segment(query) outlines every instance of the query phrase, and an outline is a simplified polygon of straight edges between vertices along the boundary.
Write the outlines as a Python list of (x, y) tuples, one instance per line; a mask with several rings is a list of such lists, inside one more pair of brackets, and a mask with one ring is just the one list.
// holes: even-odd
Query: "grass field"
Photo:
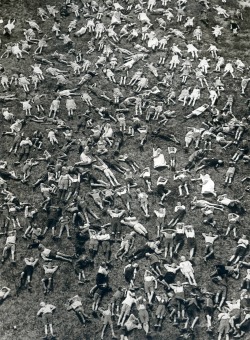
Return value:
[[(8, 260), (0, 268), (0, 287), (7, 286), (11, 288), (11, 295), (0, 308), (0, 340), (37, 340), (43, 335), (43, 327), (41, 319), (36, 316), (41, 300), (54, 304), (57, 308), (54, 318), (54, 328), (58, 340), (100, 340), (101, 320), (93, 318), (83, 329), (73, 312), (67, 312), (65, 305), (67, 299), (77, 294), (82, 296), (87, 314), (91, 314), (91, 299), (87, 293), (94, 283), (97, 267), (104, 259), (101, 248), (95, 260), (95, 269), (86, 271), (91, 283), (79, 286), (72, 265), (67, 263), (59, 263), (60, 267), (55, 276), (54, 291), (44, 298), (41, 281), (43, 273), (41, 258), (35, 271), (32, 282), (32, 292), (23, 289), (17, 297), (15, 292), (24, 263), (23, 259), (27, 256), (38, 256), (38, 250), (27, 250), (27, 242), (22, 239), (22, 231), (18, 231), (17, 260), (16, 266), (12, 266)], [(212, 59), (207, 49), (210, 43), (215, 43), (211, 33), (211, 27), (218, 23), (224, 27), (223, 34), (217, 43), (219, 54), (224, 56), (226, 60), (234, 60), (238, 57), (249, 66), (249, 22), (250, 9), (246, 8), (243, 13), (244, 21), (240, 22), (240, 31), (237, 37), (233, 37), (229, 29), (230, 21), (218, 16), (214, 10), (208, 11), (209, 28), (199, 22), (200, 12), (204, 7), (197, 2), (189, 0), (187, 7), (188, 16), (195, 16), (195, 26), (201, 25), (203, 32), (202, 43), (198, 45), (190, 33), (186, 34), (187, 40), (199, 48), (200, 55)], [(9, 18), (16, 18), (16, 27), (11, 37), (1, 36), (2, 43), (0, 53), (5, 51), (4, 45), (10, 41), (17, 42), (24, 38), (22, 29), (29, 27), (25, 20), (31, 18), (38, 22), (44, 34), (53, 36), (41, 56), (50, 60), (50, 55), (56, 50), (60, 53), (67, 53), (67, 48), (50, 32), (54, 21), (52, 17), (43, 22), (37, 17), (36, 10), (39, 6), (45, 8), (46, 3), (55, 4), (59, 10), (61, 1), (57, 0), (48, 1), (0, 0), (0, 15), (6, 23)], [(204, 242), (202, 233), (211, 229), (202, 223), (202, 216), (200, 210), (190, 210), (190, 201), (196, 195), (200, 196), (201, 186), (196, 181), (190, 189), (190, 198), (181, 198), (182, 203), (188, 208), (184, 222), (195, 226), (197, 238), (197, 250), (194, 262), (195, 274), (199, 287), (209, 281), (209, 276), (216, 261), (226, 262), (236, 245), (235, 241), (229, 238), (220, 238), (215, 245), (215, 258), (203, 264)], [(249, 213), (250, 206), (249, 193), (245, 192), (241, 179), (249, 175), (249, 165), (244, 165), (241, 160), (237, 164), (237, 170), (232, 187), (224, 189), (223, 184), (229, 160), (238, 148), (234, 144), (226, 152), (213, 142), (213, 150), (207, 156), (222, 158), (226, 165), (218, 171), (207, 170), (215, 182), (217, 194), (227, 193), (231, 197), (236, 198), (244, 194), (242, 202), (248, 213), (242, 218), (242, 225), (239, 230), (239, 235), (245, 233), (249, 236)], [(194, 144), (190, 146), (189, 154), (185, 154), (183, 150), (185, 134), (188, 126), (201, 127), (204, 116), (188, 120), (183, 117), (193, 110), (187, 107), (185, 109), (178, 103), (168, 108), (176, 111), (177, 117), (170, 120), (165, 129), (169, 132), (173, 132), (182, 145), (178, 147), (177, 158), (177, 170), (181, 170), (187, 162), (187, 158), (194, 150)], [(149, 165), (153, 169), (151, 160), (153, 145), (161, 147), (168, 160), (167, 147), (174, 144), (156, 139), (148, 139), (143, 151), (139, 149), (138, 133), (133, 139), (125, 135), (125, 142), (120, 154), (127, 152), (135, 159), (141, 169)], [(42, 199), (39, 189), (32, 191), (32, 185), (46, 169), (46, 162), (40, 162), (38, 166), (34, 167), (28, 185), (11, 181), (7, 182), (10, 190), (16, 194), (20, 200), (39, 206)], [(248, 115), (244, 97), (240, 97), (240, 72), (236, 72), (236, 80), (228, 76), (224, 80), (225, 90), (219, 99), (217, 108), (221, 109), (226, 104), (228, 94), (234, 94), (235, 100), (234, 113), (238, 119)], [(23, 129), (24, 135), (31, 137), (32, 133), (39, 128), (44, 134), (42, 150), (32, 149), (31, 157), (35, 159), (42, 156), (44, 148), (53, 153), (54, 160), (58, 157), (65, 138), (59, 133), (59, 146), (52, 148), (47, 139), (45, 129), (52, 126), (28, 122)], [(24, 59), (17, 62), (14, 56), (0, 61), (9, 77), (14, 73), (20, 72), (27, 76), (31, 75), (32, 56), (35, 46), (32, 47), (29, 55), (24, 54)], [(146, 220), (137, 204), (135, 191), (132, 191), (132, 211), (148, 229), (150, 238), (154, 238), (156, 230), (153, 210), (158, 207), (158, 198), (154, 192), (149, 197), (151, 218)], [(167, 221), (171, 219), (176, 202), (179, 201), (178, 184), (173, 181), (173, 172), (164, 169), (160, 174), (169, 177), (169, 188), (173, 191), (166, 201)], [(26, 98), (30, 98), (36, 93), (32, 90), (26, 96), (23, 90), (12, 85), (9, 92), (15, 93), (19, 100), (5, 104), (0, 103), (0, 108), (8, 106), (17, 118), (25, 118), (20, 101)], [(54, 242), (48, 233), (43, 243), (49, 248), (74, 253), (75, 232), (72, 227), (72, 240), (67, 240), (65, 233), (60, 241)], [(39, 93), (46, 94), (43, 103), (47, 114), (56, 89), (56, 81), (47, 75), (45, 81), (39, 84)], [(167, 316), (163, 323), (162, 333), (151, 332), (151, 337), (155, 340), (177, 340), (180, 333), (170, 322)], [(100, 54), (97, 50), (89, 56), (86, 55), (87, 43), (92, 36), (87, 34), (80, 38), (74, 38), (74, 30), (70, 35), (73, 41), (73, 47), (76, 51), (81, 50), (84, 58), (88, 59), (94, 63)], [(113, 267), (110, 274), (110, 284), (114, 291), (119, 285), (125, 286), (122, 270), (126, 263), (112, 260)], [(14, 138), (4, 135), (1, 139), (0, 158), (8, 161), (9, 166), (13, 167), (17, 157), (7, 154)], [(106, 79), (100, 67), (97, 75), (91, 82), (96, 82), (111, 98), (114, 85)], [(211, 336), (206, 333), (205, 317), (202, 313), (195, 334), (195, 339), (216, 339), (216, 322), (215, 331)], [(139, 61), (129, 72), (129, 80), (137, 68), (144, 68), (149, 80), (149, 89), (159, 81), (144, 67), (145, 61)], [(68, 70), (69, 82), (65, 88), (75, 88), (80, 78), (74, 76), (72, 70), (64, 65), (56, 62), (55, 67)], [(220, 233), (225, 233), (227, 222), (227, 211), (215, 213)], [(229, 281), (229, 298), (239, 298), (239, 281)], [(74, 145), (69, 154), (68, 166), (79, 160), (78, 146)], [(178, 67), (174, 74), (173, 87), (178, 95), (182, 84)], [(136, 281), (136, 285), (141, 285), (147, 262), (142, 260)], [(149, 14), (156, 34), (161, 37), (166, 34), (158, 26), (155, 15)], [(156, 64), (162, 51), (149, 52), (146, 62)], [(67, 32), (68, 23), (74, 19), (74, 14), (61, 19), (61, 32)], [(209, 102), (209, 95), (207, 90), (203, 88), (201, 98), (197, 103), (196, 107)], [(216, 62), (212, 61), (207, 78), (208, 84), (212, 84), (216, 75), (213, 71)], [(125, 85), (121, 90), (125, 98), (135, 95), (135, 89)], [(93, 210), (100, 216), (102, 225), (110, 221), (108, 216), (104, 214), (93, 204)], [(40, 209), (37, 221), (42, 229), (46, 224), (46, 213)], [(76, 96), (77, 113), (83, 113), (89, 108)], [(160, 81), (167, 69), (170, 56), (169, 51), (165, 66), (158, 66)], [(182, 51), (186, 51), (185, 42), (179, 39), (171, 38), (169, 46), (176, 42)], [(232, 13), (238, 1), (228, 0), (223, 6)], [(143, 331), (133, 331), (130, 340), (146, 338)], [(107, 106), (107, 102), (92, 95), (95, 107)], [(75, 139), (92, 134), (90, 128), (73, 135)], [(67, 114), (63, 98), (59, 116), (67, 121)], [(9, 130), (9, 124), (0, 115), (1, 132)], [(132, 49), (132, 45), (124, 37), (119, 43), (122, 48)], [(91, 115), (96, 125), (104, 123), (93, 109)], [(175, 20), (167, 24), (167, 28), (177, 28), (184, 31), (183, 25), (177, 24)], [(193, 73), (185, 85), (193, 87), (197, 84)], [(152, 182), (155, 189), (159, 172), (152, 170)], [(137, 235), (136, 248), (144, 244), (145, 239)], [(158, 121), (150, 121), (150, 132), (159, 126)], [(150, 313), (150, 326), (154, 324), (155, 305)], [(87, 20), (81, 16), (77, 21), (78, 30)], [(81, 194), (87, 193), (89, 188), (84, 182), (81, 186)], [(146, 189), (142, 180), (136, 173), (136, 182)], [(133, 107), (127, 118), (128, 126), (132, 121)], [(0, 238), (0, 250), (4, 249), (5, 237)], [(78, 122), (76, 118), (70, 122), (74, 131)], [(119, 66), (123, 61), (122, 55), (116, 53)], [(116, 252), (120, 244), (116, 243), (112, 246), (112, 253)], [(101, 305), (105, 307), (111, 295), (104, 298)], [(132, 11), (128, 14), (133, 22), (137, 15)], [(185, 245), (181, 251), (181, 255), (189, 255)], [(211, 0), (211, 5), (222, 4), (220, 0)], [(105, 339), (111, 339), (110, 329), (105, 333)], [(107, 27), (111, 18), (104, 17), (103, 21)], [(168, 89), (161, 88), (163, 98), (168, 93)], [(110, 104), (109, 108), (114, 115), (116, 107)], [(21, 166), (16, 166), (15, 171), (21, 174)], [(120, 183), (125, 183), (124, 179), (117, 173)], [(249, 131), (243, 137), (249, 140)], [(84, 91), (87, 87), (83, 85), (79, 91)], [(68, 60), (74, 59), (72, 55), (67, 55)], [(149, 99), (158, 100), (153, 94)], [(174, 7), (175, 2), (171, 1), (169, 6)], [(245, 270), (242, 270), (241, 278), (245, 276)], [(121, 72), (117, 72), (116, 78), (119, 79)], [(115, 331), (118, 336), (120, 332), (115, 326)], [(139, 39), (135, 41), (146, 47)], [(199, 61), (194, 61), (193, 70)], [(42, 70), (46, 69), (47, 65), (42, 65)], [(249, 340), (250, 336), (246, 334), (245, 339)], [(158, 0), (156, 8), (161, 6)], [(192, 171), (192, 177), (198, 176)], [(1, 95), (6, 95), (1, 88)], [(183, 279), (180, 273), (177, 278)], [(31, 110), (34, 115), (35, 108)], [(22, 212), (20, 218), (22, 224)]]

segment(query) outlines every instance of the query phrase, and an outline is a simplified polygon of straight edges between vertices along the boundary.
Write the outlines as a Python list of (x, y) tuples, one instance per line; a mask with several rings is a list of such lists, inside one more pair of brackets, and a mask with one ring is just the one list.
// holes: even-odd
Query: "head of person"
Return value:
[(45, 307), (46, 303), (45, 302), (41, 302), (40, 305), (40, 307)]
[(181, 256), (180, 261), (181, 259), (181, 263), (182, 262), (186, 261), (186, 257), (185, 256)]
[(39, 244), (38, 249), (39, 250), (41, 251), (45, 249), (45, 247), (41, 244)]
[(102, 227), (101, 230), (101, 234), (106, 234), (107, 233), (107, 229), (104, 227)]

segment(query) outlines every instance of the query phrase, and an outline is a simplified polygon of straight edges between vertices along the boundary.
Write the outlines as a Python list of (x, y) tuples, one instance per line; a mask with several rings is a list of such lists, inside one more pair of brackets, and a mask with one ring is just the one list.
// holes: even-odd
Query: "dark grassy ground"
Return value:
[[(54, 318), (54, 328), (59, 340), (85, 340), (100, 339), (101, 319), (94, 319), (85, 328), (81, 327), (74, 313), (68, 313), (64, 304), (68, 298), (78, 293), (83, 299), (87, 313), (91, 312), (91, 300), (87, 294), (95, 276), (95, 271), (86, 271), (92, 282), (80, 287), (77, 283), (76, 276), (70, 264), (60, 263), (60, 268), (55, 277), (55, 291), (45, 299), (42, 291), (41, 278), (43, 273), (41, 260), (35, 271), (32, 283), (32, 294), (25, 290), (17, 297), (15, 291), (23, 265), (23, 258), (29, 255), (38, 256), (37, 250), (27, 251), (25, 241), (21, 239), (22, 232), (18, 231), (17, 264), (14, 268), (7, 262), (1, 268), (0, 286), (8, 285), (13, 293), (0, 309), (0, 340), (19, 339), (39, 339), (42, 333), (42, 322), (36, 315), (41, 300), (57, 305), (57, 311)], [(211, 27), (218, 23), (225, 27), (223, 35), (218, 44), (221, 53), (226, 59), (239, 57), (249, 65), (249, 20), (250, 10), (245, 10), (244, 15), (245, 20), (240, 24), (241, 30), (238, 37), (233, 37), (229, 30), (229, 22), (215, 15), (214, 11), (208, 11), (210, 29), (203, 26), (203, 42), (199, 47), (202, 51), (202, 56), (210, 57), (206, 51), (210, 42), (215, 42), (211, 35)], [(202, 217), (199, 211), (190, 211), (190, 198), (181, 200), (189, 209), (184, 223), (192, 223), (197, 229), (197, 251), (195, 259), (195, 272), (199, 286), (207, 282), (214, 263), (218, 260), (224, 261), (229, 258), (236, 243), (229, 238), (220, 240), (215, 246), (216, 258), (205, 265), (202, 259), (204, 244), (201, 233), (209, 230), (202, 223)], [(43, 32), (49, 34), (54, 21), (51, 17), (44, 24), (36, 16), (37, 6), (46, 7), (43, 1), (2, 1), (0, 11), (5, 23), (8, 18), (16, 18), (16, 27), (11, 38), (2, 36), (2, 45), (10, 40), (15, 42), (23, 38), (22, 29), (28, 27), (24, 19), (35, 18), (42, 28)], [(241, 196), (244, 191), (244, 187), (239, 180), (249, 174), (249, 167), (239, 163), (237, 172), (232, 189), (222, 187), (228, 161), (236, 150), (235, 146), (223, 152), (213, 143), (214, 150), (208, 155), (222, 157), (227, 165), (217, 173), (212, 170), (208, 171), (215, 181), (218, 194), (225, 192), (234, 197)], [(183, 145), (183, 141), (187, 126), (201, 126), (203, 117), (185, 121), (183, 116), (191, 111), (187, 107), (184, 111), (178, 103), (174, 108), (178, 117), (170, 121), (165, 130), (172, 130)], [(228, 94), (234, 93), (236, 102), (234, 111), (238, 118), (247, 115), (244, 100), (239, 95), (240, 74), (236, 73), (238, 78), (234, 81), (230, 76), (225, 79), (226, 89), (219, 100), (218, 107), (223, 108)], [(149, 139), (143, 152), (138, 150), (138, 140), (136, 135), (135, 139), (126, 138), (122, 153), (129, 152), (137, 161), (141, 169), (150, 164), (149, 159), (152, 154), (153, 141)], [(9, 187), (21, 200), (39, 204), (42, 200), (39, 190), (32, 192), (30, 185), (10, 182)], [(1, 60), (9, 76), (18, 70), (28, 76), (31, 71), (30, 65), (34, 64), (29, 55), (18, 63), (13, 57)], [(165, 170), (161, 173), (170, 178), (169, 185), (172, 192), (166, 204), (167, 220), (171, 218), (176, 201), (179, 200), (177, 184), (172, 181), (173, 173)], [(43, 103), (47, 113), (56, 88), (55, 81), (46, 76), (46, 81), (39, 86), (40, 92), (48, 94)], [(167, 317), (163, 325), (162, 333), (152, 333), (152, 338), (157, 340), (166, 339), (177, 339), (179, 331), (172, 326)], [(114, 266), (110, 275), (110, 282), (113, 290), (120, 285), (126, 285), (121, 272), (125, 264), (113, 260)], [(74, 241), (68, 241), (65, 236), (58, 243), (51, 242), (49, 233), (44, 242), (46, 246), (70, 253), (74, 251)], [(148, 229), (152, 238), (155, 234), (153, 211), (157, 206), (157, 199), (155, 195), (150, 195), (150, 207), (151, 219), (139, 218)], [(1, 158), (9, 160), (9, 164), (13, 165), (15, 158), (6, 154), (12, 142), (12, 137), (2, 137), (0, 154)], [(53, 39), (42, 55), (46, 58), (55, 50), (61, 53), (67, 52), (61, 41)], [(202, 314), (195, 335), (196, 339), (215, 339), (216, 335), (208, 336), (205, 331), (205, 319)], [(86, 43), (90, 38), (89, 33), (77, 39), (71, 34), (76, 50), (82, 49), (85, 58)], [(195, 25), (199, 24), (199, 14), (202, 6), (191, 0), (187, 11), (198, 18)], [(101, 76), (93, 80), (103, 87), (108, 95), (112, 95), (112, 85)], [(225, 231), (227, 219), (227, 212), (215, 214), (221, 231)], [(177, 169), (181, 169), (188, 159), (179, 146), (177, 156)], [(45, 169), (45, 164), (41, 163), (33, 171), (29, 184), (33, 183)], [(230, 281), (229, 298), (238, 297), (239, 282)], [(25, 136), (31, 136), (32, 131), (43, 127), (30, 122), (23, 129)], [(8, 105), (18, 118), (24, 116), (18, 101)], [(141, 261), (136, 284), (142, 283), (146, 262)], [(73, 13), (69, 17), (61, 20), (61, 31), (64, 32), (70, 21), (74, 19)], [(240, 232), (248, 233), (249, 215), (244, 217)], [(76, 146), (69, 156), (69, 164), (79, 159)], [(70, 68), (70, 82), (66, 88), (73, 88), (79, 80), (72, 75)], [(176, 73), (173, 86), (179, 94), (180, 82), (178, 71)], [(12, 87), (11, 92), (16, 92), (20, 102), (25, 96), (24, 91)], [(207, 90), (202, 90), (202, 98), (195, 107), (209, 100)], [(158, 52), (151, 52), (147, 61), (156, 63), (158, 59)], [(93, 95), (93, 104), (98, 107), (108, 104)], [(200, 185), (194, 184), (190, 190), (191, 198), (200, 191)], [(39, 223), (42, 228), (46, 223), (46, 215), (39, 211)], [(132, 334), (131, 339), (144, 339), (144, 332), (137, 331)], [(249, 194), (245, 193), (242, 203), (249, 212)], [(133, 95), (133, 90), (127, 86), (121, 90), (126, 97)], [(140, 216), (141, 212), (134, 200), (131, 207), (136, 216)], [(87, 108), (78, 97), (78, 112), (84, 112)], [(159, 144), (167, 156), (167, 148), (172, 143), (160, 142)], [(154, 76), (148, 74), (150, 87), (154, 86), (157, 81)], [(96, 260), (96, 269), (104, 258), (100, 250)], [(1, 131), (8, 131), (8, 124), (1, 118)], [(66, 110), (62, 99), (60, 116), (66, 118)], [(43, 151), (32, 150), (31, 157), (41, 156)], [(140, 61), (129, 73), (129, 79), (136, 67), (143, 67), (144, 62)], [(152, 170), (153, 187), (159, 174)], [(197, 82), (192, 78), (187, 81), (187, 86), (194, 86)], [(177, 39), (178, 46), (185, 52), (184, 42)], [(131, 48), (124, 38), (120, 45), (125, 48)], [(167, 62), (165, 67), (161, 66), (159, 69), (160, 79), (167, 66)], [(98, 53), (94, 52), (88, 59), (96, 61)], [(165, 34), (157, 28), (156, 22), (153, 29), (161, 36)], [(86, 19), (80, 18), (76, 29), (78, 30)], [(138, 236), (136, 244), (138, 247), (145, 240)], [(44, 147), (51, 151), (53, 150), (44, 138)], [(60, 7), (60, 1), (53, 0), (49, 3)], [(83, 184), (80, 193), (85, 193), (89, 188)], [(55, 159), (61, 150), (58, 146), (54, 152)], [(100, 122), (97, 115), (92, 113), (96, 124)], [(227, 5), (233, 8), (235, 1), (227, 1)], [(183, 28), (173, 22), (168, 27)], [(151, 314), (151, 325), (153, 325), (155, 308)], [(211, 83), (214, 77), (212, 72), (207, 77)], [(59, 145), (63, 145), (64, 139), (59, 135)], [(103, 299), (102, 305), (105, 306), (110, 296)], [(102, 216), (102, 223), (108, 222), (108, 217)], [(152, 122), (152, 129), (158, 126), (158, 122)], [(119, 244), (115, 244), (112, 249), (115, 253)], [(188, 254), (185, 245), (181, 254)], [(64, 65), (56, 63), (56, 67), (63, 69)], [(122, 60), (121, 56), (117, 54), (120, 66)], [(188, 41), (192, 41), (192, 35), (187, 35)], [(142, 180), (136, 177), (137, 182), (143, 185)], [(2, 237), (0, 250), (5, 243)], [(108, 330), (105, 339), (111, 338)], [(91, 131), (84, 131), (84, 134), (89, 135)], [(221, 1), (211, 1), (213, 5)], [(105, 18), (105, 23), (109, 22), (109, 18)], [(81, 137), (81, 132), (74, 137)], [(101, 215), (97, 208), (92, 208)], [(15, 324), (18, 330), (12, 329)], [(5, 49), (1, 47), (1, 55)], [(77, 121), (72, 122), (74, 128)], [(246, 273), (242, 269), (242, 277)], [(136, 16), (131, 11), (130, 16)], [(16, 172), (20, 173), (19, 166)]]

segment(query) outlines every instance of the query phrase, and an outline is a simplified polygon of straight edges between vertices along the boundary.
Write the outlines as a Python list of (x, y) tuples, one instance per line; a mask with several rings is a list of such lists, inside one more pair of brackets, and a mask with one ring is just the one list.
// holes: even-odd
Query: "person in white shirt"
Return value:
[(214, 253), (214, 247), (213, 245), (215, 240), (218, 239), (219, 236), (217, 235), (213, 235), (213, 233), (211, 232), (207, 233), (209, 234), (202, 233), (202, 235), (205, 239), (206, 248), (205, 249), (205, 256), (203, 258), (205, 262), (206, 262), (208, 258), (212, 256)]
[(218, 318), (219, 322), (218, 333), (218, 340), (221, 340), (224, 333), (225, 333), (226, 339), (227, 340), (229, 340), (229, 337), (230, 325), (229, 323), (230, 315), (226, 308), (224, 306), (221, 313), (219, 313)]
[(194, 270), (192, 265), (190, 261), (186, 260), (185, 256), (181, 256), (181, 262), (179, 264), (181, 273), (186, 277), (190, 285), (194, 285), (195, 287), (197, 284), (194, 275)]
[(188, 225), (186, 226), (185, 227), (185, 234), (187, 238), (187, 244), (189, 249), (190, 255), (189, 254), (189, 258), (191, 261), (193, 257), (196, 249), (195, 231), (193, 226), (192, 225)]
[(237, 228), (237, 224), (240, 224), (239, 219), (240, 221), (240, 216), (237, 214), (233, 213), (229, 213), (228, 216), (228, 225), (227, 230), (225, 236), (228, 236), (231, 231), (233, 231), (234, 236), (235, 238), (237, 237), (236, 232)]
[(146, 228), (140, 223), (139, 223), (138, 219), (134, 216), (127, 216), (129, 217), (125, 217), (122, 221), (121, 219), (121, 224), (126, 225), (132, 228), (139, 234), (147, 238), (148, 238), (148, 232)]
[(127, 293), (126, 297), (122, 303), (122, 306), (120, 314), (118, 320), (117, 325), (123, 326), (127, 317), (129, 316), (131, 309), (132, 305), (136, 302), (135, 294), (133, 291), (129, 290)]
[(38, 249), (41, 253), (41, 257), (42, 257), (44, 261), (50, 261), (55, 260), (55, 259), (64, 261), (72, 263), (72, 258), (75, 256), (65, 254), (58, 251), (53, 251), (50, 249), (46, 248), (41, 244), (39, 244)]
[(249, 246), (249, 242), (246, 237), (247, 236), (243, 234), (241, 238), (238, 241), (237, 247), (234, 256), (233, 254), (229, 261), (229, 262), (235, 264), (239, 262), (245, 255)]
[(43, 279), (41, 280), (43, 285), (44, 293), (44, 294), (48, 293), (52, 290), (53, 284), (53, 274), (58, 270), (59, 266), (53, 266), (51, 262), (50, 261), (47, 265), (43, 264), (44, 274), (45, 274)]
[(229, 322), (231, 327), (233, 328), (235, 334), (237, 332), (236, 329), (235, 322), (240, 320), (241, 314), (241, 301), (240, 299), (236, 300), (235, 299), (231, 301), (226, 301), (227, 306), (230, 314), (230, 317)]
[(145, 217), (149, 218), (150, 217), (148, 209), (148, 204), (149, 204), (148, 200), (148, 196), (146, 192), (143, 192), (139, 187), (136, 191), (137, 195), (137, 198), (141, 208), (143, 211), (145, 215)]
[(75, 296), (69, 299), (68, 298), (67, 305), (67, 311), (73, 310), (76, 313), (80, 320), (82, 324), (85, 324), (86, 320), (88, 317), (85, 313), (82, 303), (81, 298), (80, 299), (79, 295), (75, 295)]
[(131, 332), (134, 329), (142, 329), (142, 327), (138, 318), (135, 317), (134, 314), (130, 314), (130, 315), (127, 321), (126, 321), (122, 330), (122, 332), (120, 340), (128, 340), (128, 337), (127, 337)]
[(138, 312), (139, 319), (142, 325), (144, 332), (145, 330), (145, 335), (147, 336), (149, 332), (149, 314), (147, 310), (147, 300), (141, 296), (137, 299), (136, 304), (136, 305)]
[(172, 290), (174, 291), (177, 304), (178, 307), (177, 316), (179, 319), (182, 315), (183, 320), (185, 317), (185, 310), (184, 306), (185, 298), (185, 294), (184, 287), (189, 283), (183, 282), (185, 283), (181, 283), (180, 281), (177, 281), (176, 284), (171, 284), (169, 285)]
[(51, 336), (54, 337), (53, 331), (52, 318), (52, 314), (55, 310), (56, 308), (54, 305), (50, 304), (46, 304), (45, 302), (41, 302), (40, 304), (41, 308), (40, 309), (37, 313), (37, 316), (42, 316), (43, 321), (45, 329), (45, 338), (47, 338), (48, 334), (48, 325), (49, 325)]
[(9, 296), (11, 289), (7, 287), (3, 287), (2, 289), (1, 287), (0, 294), (0, 305), (2, 304), (5, 299)]
[(176, 254), (178, 253), (179, 249), (183, 247), (185, 238), (185, 228), (184, 223), (178, 223), (176, 224), (175, 235), (175, 245), (174, 254)]
[(194, 106), (196, 102), (200, 97), (200, 89), (198, 88), (194, 88), (190, 95), (190, 99), (188, 105), (191, 105), (191, 103), (193, 107)]
[(15, 263), (15, 259), (16, 241), (16, 231), (14, 230), (8, 232), (5, 246), (3, 250), (2, 257), (2, 262), (3, 264), (6, 258), (7, 253), (10, 249), (11, 253), (11, 262), (14, 263)]
[(154, 277), (150, 271), (146, 270), (145, 269), (144, 280), (144, 288), (148, 298), (148, 302), (150, 306), (152, 304), (152, 300), (154, 296), (155, 291), (157, 288), (157, 281), (155, 277)]

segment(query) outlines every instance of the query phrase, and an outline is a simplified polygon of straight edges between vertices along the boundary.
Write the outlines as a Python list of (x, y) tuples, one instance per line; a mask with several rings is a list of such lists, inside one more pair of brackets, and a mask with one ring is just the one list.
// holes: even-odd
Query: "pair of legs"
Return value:
[(159, 305), (156, 312), (156, 321), (155, 326), (154, 324), (155, 329), (161, 329), (164, 316), (165, 316), (165, 306), (163, 305)]
[(69, 239), (71, 238), (69, 230), (69, 224), (62, 224), (60, 228), (60, 229), (59, 233), (58, 238), (61, 238), (62, 234), (65, 228), (67, 234), (67, 238)]
[(121, 245), (117, 252), (115, 256), (116, 260), (118, 257), (119, 255), (121, 260), (122, 260), (124, 256), (126, 256), (129, 250), (130, 246), (129, 242), (125, 241), (123, 241), (122, 240)]
[(55, 259), (61, 260), (63, 261), (72, 263), (72, 256), (70, 255), (65, 254), (60, 252), (56, 252)]
[(113, 324), (111, 320), (104, 320), (104, 323), (102, 329), (101, 336), (101, 340), (105, 339), (104, 338), (104, 333), (108, 325), (109, 325), (111, 330), (112, 338), (116, 338), (113, 327)]
[(239, 246), (238, 246), (235, 253), (229, 260), (229, 262), (234, 263), (232, 264), (236, 264), (245, 256), (246, 250), (246, 248)]
[[(193, 321), (192, 322), (190, 329), (191, 327), (191, 330), (194, 330), (194, 328), (199, 319), (199, 316), (195, 316)], [(190, 319), (188, 316), (184, 326), (184, 329), (187, 329), (188, 327), (188, 326)]]
[(50, 277), (46, 277), (41, 280), (42, 282), (44, 294), (48, 293), (52, 290), (53, 284), (53, 280), (52, 276), (48, 276)]
[(187, 279), (190, 285), (194, 285), (195, 286), (197, 285), (193, 272), (189, 271), (190, 272), (185, 272), (184, 275)]
[(150, 217), (148, 210), (148, 202), (146, 201), (141, 201), (140, 204), (140, 206), (143, 211), (145, 215), (145, 217)]
[(104, 173), (106, 177), (107, 177), (110, 182), (112, 186), (118, 186), (120, 185), (113, 173), (109, 170), (110, 171), (105, 171)]
[(166, 246), (165, 244), (165, 248), (164, 257), (166, 258), (168, 254), (168, 252), (171, 259), (173, 256), (173, 242), (168, 242)]
[(236, 239), (237, 235), (236, 233), (237, 229), (237, 225), (235, 224), (229, 223), (228, 228), (227, 226), (227, 230), (225, 236), (228, 236), (231, 231), (233, 231), (233, 234)]
[(7, 253), (10, 249), (11, 253), (11, 262), (14, 263), (15, 263), (15, 244), (6, 244), (3, 250), (2, 257), (2, 262), (4, 262), (7, 257)]
[(50, 313), (45, 313), (47, 314), (43, 314), (42, 316), (44, 324), (45, 338), (49, 337), (48, 336), (48, 326), (52, 337), (54, 337), (52, 321), (52, 314)]
[(214, 253), (214, 249), (213, 244), (209, 243), (206, 244), (205, 252), (204, 261), (206, 262), (208, 258), (212, 256)]
[(48, 229), (50, 229), (51, 227), (52, 237), (55, 237), (55, 230), (56, 224), (57, 222), (53, 219), (48, 219), (47, 221), (47, 225), (44, 230), (43, 235), (43, 236), (47, 233)]
[(148, 287), (148, 289), (145, 289), (146, 291), (149, 305), (152, 305), (152, 301), (155, 293), (154, 287), (153, 286), (149, 286), (151, 287)]
[(127, 317), (128, 316), (129, 316), (131, 308), (129, 305), (123, 304), (122, 307), (121, 312), (118, 319), (117, 325), (123, 326)]

